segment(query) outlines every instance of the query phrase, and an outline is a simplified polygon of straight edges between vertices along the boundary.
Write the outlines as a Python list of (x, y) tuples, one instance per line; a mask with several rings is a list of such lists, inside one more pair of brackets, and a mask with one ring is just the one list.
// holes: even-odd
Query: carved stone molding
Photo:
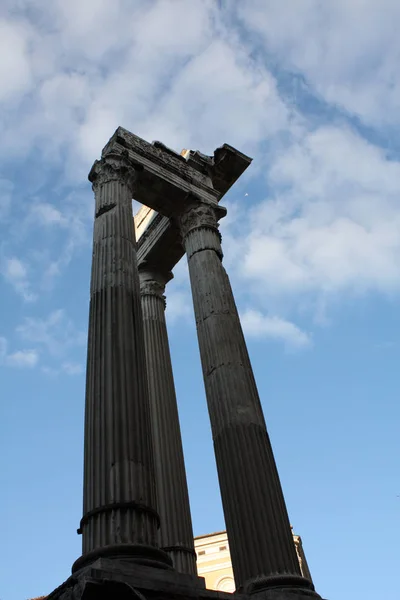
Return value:
[(166, 283), (173, 278), (173, 274), (170, 272), (164, 272), (144, 262), (139, 267), (140, 291), (142, 296), (147, 295), (155, 296), (162, 299), (165, 308), (166, 306), (166, 299), (164, 295)]
[(100, 159), (95, 161), (88, 177), (92, 184), (92, 187), (95, 192), (101, 186), (106, 183), (113, 181), (120, 181), (126, 184), (131, 189), (132, 193), (136, 177), (135, 169), (131, 165), (127, 153), (124, 152), (120, 154), (114, 153), (110, 153)]
[(208, 204), (198, 202), (198, 204), (191, 203), (180, 214), (178, 219), (182, 236), (184, 239), (188, 234), (188, 233), (194, 229), (205, 227), (217, 231), (219, 226), (218, 223), (218, 207), (214, 207)]
[(141, 278), (140, 285), (140, 291), (142, 295), (153, 295), (159, 297), (165, 301), (165, 296), (163, 295), (165, 288), (165, 286), (154, 280), (142, 280)]

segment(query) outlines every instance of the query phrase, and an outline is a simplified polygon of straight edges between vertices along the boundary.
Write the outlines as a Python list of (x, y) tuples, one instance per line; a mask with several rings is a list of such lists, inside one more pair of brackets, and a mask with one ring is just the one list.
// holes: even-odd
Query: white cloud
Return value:
[(297, 349), (308, 347), (311, 345), (311, 338), (309, 334), (303, 331), (293, 323), (277, 316), (267, 316), (256, 310), (250, 309), (241, 314), (241, 321), (244, 332), (247, 336), (257, 338), (268, 338), (283, 342), (288, 348)]
[(6, 179), (0, 177), (0, 220), (4, 219), (8, 215), (11, 203), (13, 188), (14, 190), (14, 184), (10, 180)]
[[(30, 198), (28, 208), (17, 229), (20, 238), (42, 228), (43, 232), (28, 251), (29, 264), (22, 258), (26, 269), (25, 276), (6, 278), (27, 301), (52, 289), (58, 276), (63, 273), (78, 249), (90, 241), (93, 198), (86, 180), (88, 169), (116, 127), (121, 124), (148, 139), (159, 139), (178, 150), (188, 146), (211, 152), (224, 141), (243, 147), (255, 148), (267, 135), (273, 137), (287, 127), (288, 111), (277, 91), (275, 79), (262, 65), (249, 58), (237, 35), (227, 31), (214, 2), (207, 0), (192, 5), (185, 0), (161, 0), (151, 3), (141, 2), (128, 6), (123, 0), (80, 3), (55, 1), (50, 8), (43, 0), (30, 0), (30, 11), (18, 10), (18, 30), (29, 53), (24, 54), (29, 74), (12, 106), (7, 106), (7, 118), (0, 122), (4, 160), (23, 159), (35, 148), (35, 156), (45, 162), (47, 173), (53, 166), (62, 164), (61, 183), (85, 184), (82, 202), (69, 203)], [(29, 90), (29, 103), (25, 95)]]
[(73, 376), (83, 373), (82, 363), (77, 360), (86, 343), (86, 333), (78, 329), (62, 308), (51, 312), (46, 318), (26, 317), (21, 325), (17, 327), (16, 332), (22, 340), (34, 345), (37, 349), (18, 352), (6, 356), (4, 363), (10, 366), (34, 366), (38, 360), (39, 352), (43, 357), (41, 371), (47, 375), (57, 376), (61, 374)]
[(52, 225), (65, 226), (67, 222), (65, 217), (56, 207), (48, 203), (38, 203), (33, 206), (31, 213), (32, 217), (39, 223), (46, 226), (54, 226)]
[(27, 270), (25, 265), (17, 258), (13, 257), (13, 258), (7, 260), (5, 267), (5, 276), (13, 280), (21, 280), (27, 278)]
[(3, 275), (7, 282), (9, 282), (14, 288), (17, 293), (21, 295), (26, 302), (30, 302), (36, 300), (36, 295), (32, 292), (29, 277), (27, 264), (15, 256), (10, 258), (3, 259), (2, 270)]
[(39, 354), (37, 350), (31, 349), (26, 349), (17, 351), (12, 353), (8, 353), (8, 342), (6, 338), (0, 336), (0, 365), (21, 368), (31, 368), (37, 365), (39, 358)]
[[(395, 259), (399, 244), (398, 192), (399, 163), (389, 161), (382, 151), (348, 129), (324, 126), (314, 131), (282, 98), (267, 59), (273, 59), (274, 66), (302, 73), (316, 93), (375, 124), (397, 122), (400, 78), (396, 72), (400, 47), (395, 25), (400, 8), (393, 0), (386, 0), (378, 7), (370, 0), (359, 2), (305, 0), (301, 3), (250, 0), (239, 14), (247, 27), (260, 33), (260, 38), (244, 35), (236, 20), (210, 0), (192, 4), (184, 0), (127, 3), (122, 0), (77, 2), (29, 0), (30, 11), (18, 8), (18, 18), (8, 19), (6, 34), (16, 38), (16, 79), (0, 102), (7, 112), (0, 126), (4, 158), (26, 157), (32, 148), (45, 161), (46, 169), (62, 164), (62, 182), (81, 184), (91, 164), (117, 125), (122, 125), (148, 139), (159, 139), (178, 150), (187, 146), (210, 152), (224, 140), (257, 157), (251, 173), (264, 170), (268, 177), (268, 200), (248, 210), (239, 230), (226, 236), (228, 261), (237, 262), (236, 273), (254, 295), (260, 294), (270, 302), (286, 297), (294, 305), (299, 297), (308, 294), (319, 305), (344, 292), (358, 293), (373, 290), (387, 293), (398, 288), (399, 270)], [(76, 203), (33, 201), (26, 221), (42, 230), (43, 248), (36, 241), (28, 260), (17, 259), (21, 266), (3, 261), (3, 275), (25, 299), (33, 299), (32, 281), (39, 291), (50, 290), (77, 250), (90, 239), (92, 200), (88, 184)], [(169, 321), (189, 313), (191, 302), (184, 289), (173, 288), (167, 295)], [(63, 243), (57, 254), (50, 243), (52, 230)]]
[[(274, 135), (287, 125), (287, 110), (277, 91), (274, 77), (264, 68), (248, 57), (236, 35), (229, 35), (219, 17), (215, 2), (208, 0), (193, 4), (182, 0), (160, 0), (152, 3), (140, 2), (127, 6), (123, 0), (79, 3), (55, 1), (51, 6), (41, 0), (30, 0), (30, 10), (18, 9), (18, 29), (29, 52), (24, 55), (30, 75), (11, 106), (7, 105), (7, 118), (0, 122), (3, 158), (24, 160), (34, 147), (36, 160), (45, 162), (44, 172), (62, 164), (62, 175), (55, 185), (85, 183), (84, 202), (70, 207), (67, 202), (47, 202), (41, 198), (28, 198), (29, 207), (22, 220), (26, 235), (40, 227), (46, 232), (29, 250), (30, 268), (26, 278), (13, 283), (28, 300), (33, 295), (28, 283), (34, 284), (36, 293), (51, 290), (56, 279), (68, 266), (77, 249), (91, 238), (91, 217), (82, 214), (93, 201), (86, 179), (89, 168), (116, 127), (121, 124), (150, 140), (158, 139), (179, 150), (183, 147), (194, 146), (210, 152), (223, 141), (255, 147), (265, 135)], [(46, 237), (54, 226), (63, 230), (56, 242), (63, 247), (54, 253), (54, 240)], [(18, 226), (18, 236), (22, 236), (24, 229)]]
[(383, 151), (370, 144), (350, 130), (333, 127), (322, 127), (315, 131), (304, 134), (303, 138), (275, 157), (270, 166), (268, 184), (274, 192), (271, 198), (253, 207), (246, 215), (247, 235), (236, 240), (244, 258), (238, 263), (238, 272), (251, 286), (252, 291), (270, 299), (275, 297), (289, 299), (298, 304), (303, 293), (315, 299), (314, 304), (326, 303), (344, 293), (357, 294), (373, 291), (389, 293), (400, 289), (400, 264), (398, 260), (400, 248), (400, 163), (388, 160)]
[(61, 366), (61, 370), (65, 373), (69, 375), (78, 375), (83, 373), (83, 367), (81, 364), (72, 362), (63, 362)]
[(10, 366), (22, 368), (27, 367), (31, 368), (35, 366), (38, 362), (39, 358), (39, 353), (35, 350), (21, 350), (8, 355), (5, 361), (8, 366)]
[(0, 363), (3, 361), (7, 353), (7, 349), (8, 345), (6, 337), (0, 336)]
[(78, 363), (72, 362), (63, 362), (60, 367), (49, 366), (47, 365), (42, 366), (41, 371), (48, 376), (56, 377), (62, 374), (65, 374), (69, 376), (74, 376), (82, 374), (84, 370), (82, 365)]
[(329, 102), (337, 104), (368, 122), (377, 125), (399, 124), (400, 80), (398, 73), (398, 63), (400, 55), (400, 42), (397, 27), (400, 17), (400, 4), (395, 0), (360, 0), (350, 2), (346, 0), (327, 0), (323, 2), (316, 0), (288, 0), (284, 3), (273, 0), (251, 0), (245, 3), (239, 3), (239, 12), (244, 23), (262, 36), (263, 43), (274, 59), (274, 63), (282, 63), (285, 68), (302, 73), (314, 90)]
[(151, 114), (143, 126), (145, 137), (151, 139), (155, 136), (176, 148), (185, 147), (201, 148), (205, 152), (212, 152), (228, 135), (230, 144), (242, 147), (246, 145), (254, 149), (261, 140), (268, 136), (272, 136), (287, 126), (288, 118), (287, 109), (278, 94), (275, 80), (269, 71), (249, 58), (240, 45), (217, 38), (205, 50), (188, 62), (184, 69), (178, 72), (168, 93), (164, 95), (155, 113)]
[(24, 236), (40, 231), (40, 238), (36, 237), (34, 241), (34, 251), (30, 254), (36, 270), (34, 280), (38, 290), (47, 292), (52, 289), (57, 279), (70, 263), (72, 259), (83, 246), (89, 243), (91, 238), (90, 225), (92, 223), (93, 197), (89, 189), (84, 193), (77, 191), (69, 194), (63, 200), (62, 205), (58, 207), (55, 203), (43, 202), (38, 202), (36, 198), (32, 199), (31, 206), (26, 218), (19, 223), (18, 234)]
[(183, 0), (159, 0), (153, 3), (139, 2), (128, 6), (123, 0), (112, 2), (55, 2), (50, 9), (47, 3), (37, 0), (30, 3), (36, 8), (36, 19), (29, 21), (28, 12), (20, 14), (30, 52), (26, 58), (32, 77), (29, 106), (12, 111), (2, 127), (2, 148), (7, 149), (7, 156), (24, 156), (33, 145), (41, 149), (49, 164), (63, 160), (63, 170), (76, 180), (85, 178), (89, 167), (119, 123), (149, 139), (160, 139), (179, 150), (189, 144), (212, 151), (230, 131), (230, 143), (257, 143), (263, 136), (278, 131), (287, 122), (287, 111), (277, 92), (274, 78), (271, 73), (248, 56), (237, 34), (226, 29), (214, 2), (207, 0), (193, 4)]
[(175, 267), (173, 271), (174, 278), (167, 284), (165, 293), (166, 299), (166, 319), (169, 326), (176, 326), (182, 325), (194, 318), (193, 309), (193, 304), (190, 287), (190, 281), (187, 260), (185, 255)]
[(192, 300), (189, 293), (179, 290), (169, 292), (167, 288), (166, 299), (167, 297), (166, 319), (170, 325), (181, 324), (191, 316), (193, 315), (193, 307)]
[(30, 67), (28, 42), (30, 35), (30, 29), (28, 24), (0, 18), (0, 79), (1, 83), (0, 90), (0, 101), (10, 101), (16, 95), (25, 92), (30, 86), (32, 79), (31, 67)]
[(72, 348), (84, 346), (86, 341), (86, 333), (77, 329), (73, 322), (62, 308), (50, 313), (47, 318), (42, 319), (40, 318), (26, 317), (21, 325), (17, 327), (17, 332), (23, 340), (32, 342), (38, 346), (46, 349), (51, 356), (58, 357), (65, 356)]

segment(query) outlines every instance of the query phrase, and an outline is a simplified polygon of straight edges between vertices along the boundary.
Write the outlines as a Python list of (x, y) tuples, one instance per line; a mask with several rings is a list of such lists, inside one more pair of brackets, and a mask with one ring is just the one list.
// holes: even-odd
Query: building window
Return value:
[(216, 587), (217, 591), (221, 591), (225, 592), (232, 593), (235, 591), (235, 584), (233, 578), (229, 577), (223, 577), (223, 578), (219, 580)]
[(220, 551), (224, 551), (227, 550), (227, 546), (220, 546), (219, 549)]
[(204, 551), (199, 551), (198, 554), (199, 556), (204, 555), (205, 555), (205, 551), (203, 550)]

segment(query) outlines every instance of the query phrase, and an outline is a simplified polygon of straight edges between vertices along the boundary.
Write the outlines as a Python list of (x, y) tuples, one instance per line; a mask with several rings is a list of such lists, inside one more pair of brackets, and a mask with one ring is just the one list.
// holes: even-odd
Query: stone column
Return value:
[(242, 329), (228, 276), (222, 264), (221, 238), (218, 229), (217, 218), (226, 212), (223, 208), (188, 200), (188, 206), (178, 218), (188, 261), (199, 345), (219, 479), (233, 568), (237, 588), (251, 593), (269, 589), (267, 597), (275, 597), (276, 592), (283, 599), (282, 588), (295, 590), (296, 594), (314, 595), (312, 583), (301, 576), (282, 490)]
[(159, 269), (143, 264), (139, 269), (146, 355), (153, 433), (153, 445), (155, 457), (157, 499), (160, 518), (160, 545), (170, 556), (177, 571), (188, 574), (197, 575), (195, 551), (182, 444), (178, 412), (168, 338), (165, 316), (165, 285), (173, 277), (172, 273), (163, 273)]
[(93, 185), (96, 200), (90, 298), (86, 392), (83, 515), (79, 531), (83, 537), (83, 556), (73, 565), (73, 571), (100, 556), (113, 556), (143, 563), (166, 567), (171, 564), (169, 557), (157, 547), (159, 516), (156, 510), (154, 461), (152, 452), (150, 412), (145, 359), (143, 327), (132, 208), (132, 197), (135, 173), (123, 155), (109, 154), (94, 163), (89, 178)]

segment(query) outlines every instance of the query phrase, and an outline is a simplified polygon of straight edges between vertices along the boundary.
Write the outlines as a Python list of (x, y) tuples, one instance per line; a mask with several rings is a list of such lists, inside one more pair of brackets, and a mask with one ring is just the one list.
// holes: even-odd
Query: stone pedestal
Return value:
[[(224, 592), (205, 589), (204, 579), (166, 570), (157, 569), (120, 561), (105, 559), (98, 559), (89, 566), (80, 570), (68, 579), (48, 596), (46, 600), (232, 600), (232, 594)], [(316, 600), (316, 594), (305, 591), (301, 594), (295, 589), (289, 588), (285, 590), (271, 589), (256, 596), (257, 600)], [(254, 600), (255, 596), (235, 592), (234, 600)]]
[(284, 499), (241, 326), (228, 276), (222, 264), (222, 252), (217, 222), (224, 209), (197, 202), (194, 198), (180, 216), (179, 220), (188, 262), (202, 366), (213, 437), (216, 460), (233, 568), (237, 588), (252, 593), (273, 587), (283, 591), (287, 586), (312, 593), (313, 584), (301, 576)]
[(113, 556), (147, 564), (155, 564), (164, 568), (171, 568), (170, 558), (156, 546), (159, 516), (156, 510), (155, 481), (151, 436), (150, 412), (145, 359), (144, 338), (132, 210), (132, 194), (136, 175), (124, 156), (109, 154), (94, 164), (89, 177), (93, 184), (96, 202), (94, 230), (88, 342), (85, 427), (83, 515), (80, 526), (83, 539), (83, 555), (74, 565), (73, 572), (100, 556)]
[(146, 355), (153, 434), (153, 445), (155, 460), (157, 503), (160, 516), (160, 546), (171, 558), (176, 571), (197, 575), (192, 526), (182, 444), (175, 390), (165, 316), (165, 285), (172, 277), (172, 273), (160, 271), (148, 264), (141, 264), (139, 269)]
[(206, 590), (203, 578), (182, 574), (172, 570), (165, 570), (148, 567), (121, 560), (113, 560), (101, 558), (96, 560), (91, 565), (81, 569), (70, 577), (47, 597), (47, 600), (184, 600), (229, 600), (230, 595)]

